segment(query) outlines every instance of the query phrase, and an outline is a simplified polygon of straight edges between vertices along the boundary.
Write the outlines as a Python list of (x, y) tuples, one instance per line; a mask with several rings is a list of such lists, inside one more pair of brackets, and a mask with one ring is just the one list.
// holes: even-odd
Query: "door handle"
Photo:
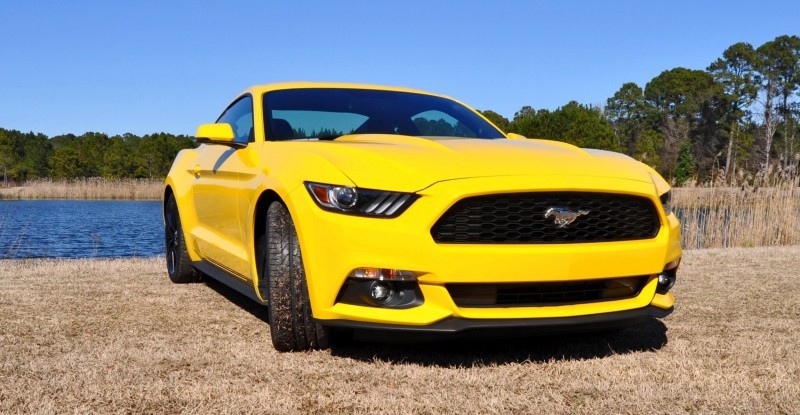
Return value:
[(195, 165), (192, 170), (193, 175), (194, 173), (195, 178), (199, 178), (201, 174), (201, 168), (199, 165)]

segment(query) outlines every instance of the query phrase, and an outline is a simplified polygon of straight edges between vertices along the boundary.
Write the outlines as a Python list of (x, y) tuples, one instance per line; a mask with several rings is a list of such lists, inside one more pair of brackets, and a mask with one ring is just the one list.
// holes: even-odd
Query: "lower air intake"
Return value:
[(515, 307), (565, 305), (623, 299), (637, 296), (647, 282), (648, 276), (579, 281), (528, 283), (502, 283), (498, 284), (470, 283), (461, 283), (447, 284), (446, 288), (458, 307)]

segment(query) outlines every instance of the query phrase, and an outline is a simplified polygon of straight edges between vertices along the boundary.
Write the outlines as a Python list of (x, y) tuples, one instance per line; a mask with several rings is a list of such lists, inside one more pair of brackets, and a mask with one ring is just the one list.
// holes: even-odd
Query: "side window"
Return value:
[(233, 104), (218, 118), (217, 123), (228, 123), (232, 126), (236, 137), (235, 141), (244, 143), (254, 141), (253, 126), (253, 101), (251, 95), (246, 95)]

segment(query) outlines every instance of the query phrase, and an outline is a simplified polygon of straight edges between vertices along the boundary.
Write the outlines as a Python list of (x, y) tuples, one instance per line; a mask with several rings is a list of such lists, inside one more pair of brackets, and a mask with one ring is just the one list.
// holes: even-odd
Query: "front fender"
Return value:
[[(304, 185), (305, 180), (325, 183), (355, 185), (343, 172), (323, 157), (316, 154), (305, 152), (289, 152), (289, 157), (279, 158), (270, 157), (277, 152), (270, 152), (268, 148), (254, 154), (252, 175), (243, 179), (240, 183), (239, 191), (246, 193), (239, 200), (247, 200), (247, 206), (240, 207), (240, 212), (248, 219), (243, 224), (243, 234), (246, 240), (250, 262), (252, 279), (256, 294), (261, 301), (266, 301), (258, 288), (260, 279), (258, 273), (256, 244), (259, 231), (255, 228), (259, 215), (265, 215), (267, 207), (258, 203), (273, 194), (286, 206), (294, 222), (302, 252), (306, 232), (311, 230), (304, 229), (298, 217), (299, 208), (298, 204), (314, 204)], [(303, 255), (304, 266), (308, 268), (307, 263), (310, 259)], [(291, 143), (275, 143), (279, 144), (293, 144)]]
[(196, 227), (198, 223), (192, 190), (194, 179), (191, 169), (197, 156), (197, 151), (194, 149), (186, 149), (179, 152), (165, 180), (165, 196), (162, 202), (162, 213), (165, 209), (166, 200), (166, 196), (170, 191), (176, 199), (180, 218), (189, 257), (192, 261), (198, 261), (201, 259), (198, 251), (196, 242), (191, 231)]

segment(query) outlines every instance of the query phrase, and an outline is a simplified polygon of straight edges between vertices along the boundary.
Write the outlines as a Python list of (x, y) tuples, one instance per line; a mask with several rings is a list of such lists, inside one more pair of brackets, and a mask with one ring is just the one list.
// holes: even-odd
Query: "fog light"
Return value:
[(665, 294), (674, 286), (675, 282), (675, 277), (673, 272), (666, 271), (658, 275), (658, 281), (657, 292), (660, 294)]
[(658, 276), (658, 284), (656, 287), (656, 292), (660, 294), (665, 294), (675, 286), (675, 282), (678, 278), (678, 267), (681, 263), (681, 259), (679, 258), (668, 262), (667, 265), (664, 265), (664, 269)]
[(361, 279), (387, 280), (394, 281), (416, 281), (417, 279), (416, 275), (413, 271), (379, 268), (363, 267), (354, 269), (348, 276), (351, 277)]
[(658, 284), (663, 287), (670, 287), (666, 289), (671, 288), (674, 283), (674, 280), (668, 275), (663, 273), (659, 275), (658, 280)]
[(406, 309), (422, 305), (424, 300), (418, 281), (394, 281), (348, 278), (343, 285), (335, 302), (354, 305), (398, 309)]
[(666, 264), (664, 269), (658, 276), (657, 287), (656, 292), (659, 294), (665, 294), (675, 285), (676, 279), (677, 269), (680, 263), (680, 259), (676, 259)]
[(388, 302), (392, 299), (393, 292), (392, 288), (387, 284), (380, 281), (377, 281), (372, 284), (369, 291), (371, 299), (377, 304), (383, 304)]

